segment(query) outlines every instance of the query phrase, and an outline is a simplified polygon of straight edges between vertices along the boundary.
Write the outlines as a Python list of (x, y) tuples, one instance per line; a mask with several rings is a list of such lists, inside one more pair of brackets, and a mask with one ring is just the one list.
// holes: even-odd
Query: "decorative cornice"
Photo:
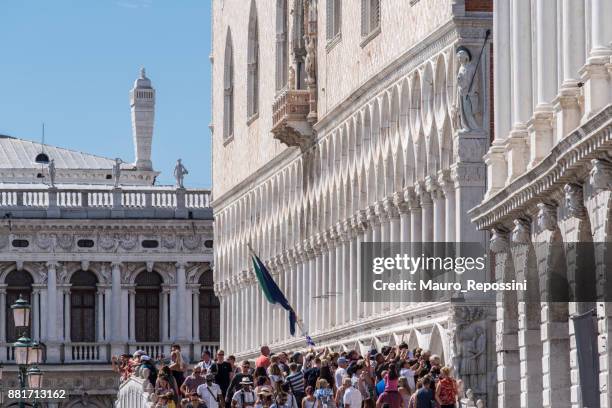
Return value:
[(612, 105), (609, 105), (585, 123), (557, 143), (548, 155), (537, 165), (478, 206), (468, 211), (474, 221), (480, 229), (490, 228), (494, 225), (507, 222), (516, 217), (525, 209), (530, 207), (552, 195), (553, 191), (561, 191), (569, 179), (579, 177), (579, 171), (585, 167), (598, 165), (602, 171), (600, 179), (599, 170), (590, 171), (596, 173), (595, 180), (591, 174), (591, 183), (604, 187), (609, 177), (599, 162), (591, 163), (593, 159), (600, 159), (602, 155), (607, 155), (607, 151), (612, 148)]

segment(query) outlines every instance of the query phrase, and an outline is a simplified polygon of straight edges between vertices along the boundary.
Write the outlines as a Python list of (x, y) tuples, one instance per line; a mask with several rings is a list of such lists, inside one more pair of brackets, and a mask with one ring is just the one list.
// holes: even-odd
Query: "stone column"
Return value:
[[(41, 289), (38, 287), (33, 287), (32, 296), (32, 338), (39, 341), (43, 337), (43, 333), (41, 333), (41, 328), (44, 327), (41, 320), (40, 311), (40, 299)], [(4, 337), (2, 337), (2, 342), (6, 342), (6, 334), (4, 331), (6, 327), (6, 323), (4, 320), (4, 324), (1, 329), (4, 333)], [(2, 304), (5, 305), (6, 301)], [(5, 311), (6, 314), (9, 311)]]
[(487, 153), (484, 158), (487, 165), (488, 178), (488, 188), (486, 194), (486, 198), (495, 194), (503, 187), (507, 177), (508, 168), (505, 157), (505, 142), (509, 135), (511, 127), (511, 105), (507, 102), (511, 100), (511, 55), (510, 51), (511, 33), (511, 2), (507, 0), (494, 0), (493, 27), (494, 46), (493, 50), (495, 63), (493, 77), (495, 91), (494, 96), (494, 139)]
[[(165, 342), (169, 341), (168, 333), (169, 323), (168, 319), (169, 311), (169, 303), (168, 299), (170, 292), (170, 288), (166, 286), (162, 286), (161, 297), (161, 319), (160, 323), (161, 337), (160, 341)], [(129, 303), (132, 303), (131, 299)]]
[(47, 286), (46, 323), (46, 333), (47, 357), (46, 361), (49, 363), (60, 363), (60, 347), (59, 337), (56, 328), (61, 327), (59, 322), (58, 309), (57, 278), (57, 268), (60, 265), (56, 262), (47, 262)]
[[(497, 293), (496, 312), (496, 342), (498, 394), (498, 408), (518, 408), (520, 404), (520, 377), (518, 343), (518, 314), (516, 293), (501, 291)], [(509, 244), (506, 234), (498, 230), (493, 230), (489, 247), (494, 258), (495, 272), (495, 280), (499, 283), (506, 282), (510, 278), (514, 278), (514, 271), (512, 265)]]
[(105, 287), (99, 284), (97, 285), (96, 300), (96, 338), (98, 343), (105, 343), (105, 329), (104, 312), (105, 304), (104, 299), (105, 291)]
[(121, 270), (122, 266), (121, 263), (111, 263), (111, 302), (110, 317), (111, 327), (110, 336), (112, 355), (118, 355), (122, 353), (123, 347), (122, 343), (127, 342), (127, 334), (123, 331), (122, 316), (124, 316), (125, 311), (122, 304), (122, 295)]
[(351, 222), (350, 219), (344, 222), (342, 228), (343, 232), (342, 237), (342, 261), (340, 269), (342, 276), (342, 293), (339, 297), (339, 302), (342, 312), (339, 322), (343, 325), (350, 321), (351, 315), (352, 297), (356, 296), (356, 292), (352, 292), (353, 271), (351, 261), (351, 245), (354, 235), (351, 226)]
[(113, 307), (112, 304), (112, 285), (109, 284), (105, 287), (104, 292), (105, 293), (104, 300), (105, 313), (104, 317), (105, 321), (104, 325), (105, 327), (105, 342), (109, 343), (112, 339), (113, 334), (111, 333), (113, 324), (112, 319), (111, 312)]
[(394, 203), (398, 211), (399, 215), (400, 232), (399, 233), (399, 242), (403, 243), (404, 245), (410, 242), (411, 238), (410, 213), (408, 202), (406, 200), (405, 196), (405, 192), (396, 192), (394, 195)]
[(367, 227), (365, 216), (362, 212), (358, 212), (351, 220), (351, 226), (354, 232), (354, 235), (349, 244), (349, 248), (350, 254), (349, 258), (350, 280), (350, 286), (352, 295), (348, 298), (350, 302), (349, 321), (353, 322), (358, 320), (362, 317), (363, 304), (361, 301), (361, 279), (360, 272), (361, 263), (360, 259), (361, 249), (361, 244), (364, 240)]
[(585, 8), (584, 1), (563, 0), (561, 4), (562, 10), (562, 29), (561, 47), (563, 82), (554, 106), (556, 125), (555, 142), (559, 141), (579, 125), (581, 114), (579, 103), (580, 90), (579, 85), (581, 79), (579, 72), (585, 60), (585, 18), (576, 18), (576, 16), (585, 16)]
[(426, 190), (424, 186), (420, 186), (418, 193), (421, 209), (422, 209), (421, 214), (422, 219), (421, 224), (422, 228), (421, 235), (421, 242), (426, 243), (433, 242), (433, 222), (434, 218), (433, 207), (433, 201), (430, 193)]
[(512, 19), (511, 55), (512, 85), (512, 130), (506, 144), (506, 152), (508, 164), (508, 175), (507, 184), (519, 176), (523, 174), (526, 168), (528, 152), (527, 147), (527, 123), (530, 119), (533, 110), (532, 97), (532, 52), (531, 1), (512, 1), (511, 11)]
[[(422, 209), (417, 194), (411, 189), (404, 193), (409, 205), (411, 221), (411, 237), (410, 252), (411, 256), (416, 257), (420, 256), (422, 252)], [(410, 292), (407, 299), (411, 302), (419, 300), (418, 292)], [(420, 273), (418, 271), (415, 276)]]
[(187, 342), (188, 338), (187, 329), (188, 331), (188, 325), (185, 304), (187, 300), (186, 275), (186, 264), (182, 262), (179, 262), (175, 264), (176, 270), (176, 280), (177, 284), (176, 291), (177, 298), (176, 299), (176, 315), (175, 320), (177, 321), (176, 342)]
[(553, 145), (553, 101), (556, 96), (558, 83), (557, 76), (557, 28), (556, 24), (557, 18), (557, 2), (548, 2), (544, 0), (536, 0), (536, 99), (537, 103), (533, 116), (528, 125), (528, 129), (530, 141), (530, 159), (528, 168), (535, 167), (549, 152)]
[(612, 64), (610, 58), (612, 51), (611, 43), (612, 39), (612, 29), (609, 20), (612, 13), (612, 2), (605, 0), (590, 0), (591, 9), (590, 22), (591, 35), (590, 36), (591, 47), (586, 64), (581, 71), (581, 77), (584, 84), (584, 115), (583, 120), (587, 120), (592, 116), (599, 111), (611, 101), (612, 91), (610, 74), (612, 74)]
[(457, 218), (456, 214), (455, 191), (454, 183), (448, 171), (442, 171), (438, 178), (438, 182), (443, 192), (446, 199), (445, 202), (445, 231), (444, 233), (446, 242), (459, 242), (460, 240), (456, 235), (456, 224)]
[[(376, 207), (372, 206), (367, 208), (368, 223), (370, 227), (370, 233), (367, 238), (369, 242), (371, 242), (374, 247), (378, 249), (381, 241), (381, 221), (380, 216), (381, 214), (380, 210), (376, 212)], [(366, 302), (366, 307), (365, 316), (381, 312), (382, 310), (382, 306), (381, 302)], [(366, 288), (362, 288), (362, 290), (366, 290)]]
[[(196, 343), (200, 342), (199, 321), (199, 287), (191, 287), (192, 305), (192, 317), (193, 325), (192, 342)], [(223, 311), (221, 313), (222, 318), (225, 318)], [(222, 346), (225, 346), (225, 342), (221, 342)], [(224, 294), (221, 296), (225, 296)]]
[(446, 207), (445, 198), (442, 190), (435, 180), (429, 179), (427, 189), (433, 201), (433, 239), (432, 241), (437, 243), (445, 241), (446, 219)]
[[(6, 318), (8, 314), (6, 306), (6, 284), (2, 284), (0, 287), (0, 344), (6, 343)], [(35, 328), (38, 321), (32, 318), (32, 327)], [(33, 292), (32, 306), (34, 312), (34, 293)], [(34, 334), (34, 329), (33, 331), (32, 336), (35, 340), (37, 338)]]
[(70, 287), (64, 287), (62, 291), (63, 295), (63, 306), (64, 326), (63, 324), (64, 330), (64, 342), (71, 343), (71, 304)]
[(348, 268), (344, 267), (343, 251), (346, 243), (346, 238), (343, 223), (338, 223), (336, 227), (336, 239), (335, 258), (336, 262), (334, 267), (335, 281), (335, 285), (330, 290), (336, 294), (332, 299), (335, 304), (334, 306), (335, 312), (334, 324), (337, 326), (342, 325), (344, 317), (344, 310), (346, 307), (345, 281), (348, 277)]
[[(135, 327), (136, 318), (135, 307), (135, 302), (136, 290), (134, 286), (132, 286), (127, 289), (127, 295), (129, 306), (130, 313), (131, 317), (129, 320), (128, 335), (128, 342), (136, 342)], [(162, 323), (163, 321), (163, 315), (162, 317)], [(159, 328), (163, 327), (163, 325)]]
[(324, 277), (324, 281), (325, 283), (323, 316), (324, 328), (328, 330), (336, 325), (336, 296), (335, 292), (337, 292), (336, 267), (336, 259), (337, 233), (333, 227), (327, 237), (327, 258), (328, 262), (324, 268), (327, 269), (327, 273)]

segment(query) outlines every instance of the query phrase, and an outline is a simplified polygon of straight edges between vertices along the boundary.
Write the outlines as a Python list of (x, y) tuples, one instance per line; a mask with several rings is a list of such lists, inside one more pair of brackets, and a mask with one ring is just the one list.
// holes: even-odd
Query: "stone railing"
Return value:
[(273, 104), (273, 121), (272, 132), (276, 139), (289, 146), (306, 146), (312, 141), (312, 127), (308, 120), (308, 115), (310, 111), (310, 94), (308, 90), (299, 90), (285, 89), (278, 95)]
[(68, 343), (63, 345), (64, 349), (64, 363), (73, 363), (96, 362), (105, 363), (109, 361), (108, 356), (108, 345), (101, 343), (90, 343), (78, 342), (76, 343)]
[(191, 361), (193, 362), (200, 361), (201, 356), (204, 351), (208, 351), (211, 353), (211, 357), (214, 359), (218, 350), (219, 350), (220, 346), (219, 342), (201, 342), (197, 343), (194, 343), (192, 352)]
[(151, 342), (138, 342), (136, 343), (132, 343), (128, 345), (128, 353), (131, 354), (138, 350), (142, 350), (148, 355), (153, 358), (164, 357), (169, 357), (171, 352), (171, 347), (172, 343), (168, 342), (163, 343)]
[(212, 217), (210, 190), (184, 189), (160, 186), (142, 187), (133, 187), (91, 186), (80, 188), (14, 185), (6, 186), (0, 185), (0, 217), (31, 218), (77, 218), (81, 216), (89, 218), (121, 218), (125, 217), (156, 218), (185, 218), (206, 219)]

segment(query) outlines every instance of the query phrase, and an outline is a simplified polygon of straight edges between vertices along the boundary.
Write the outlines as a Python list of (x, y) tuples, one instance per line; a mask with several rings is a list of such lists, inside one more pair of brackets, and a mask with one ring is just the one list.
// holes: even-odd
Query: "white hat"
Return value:
[(141, 358), (142, 361), (147, 361), (151, 360), (151, 357), (147, 355), (142, 355)]
[(147, 353), (143, 350), (138, 350), (133, 353), (134, 358), (135, 357), (142, 356), (146, 354)]

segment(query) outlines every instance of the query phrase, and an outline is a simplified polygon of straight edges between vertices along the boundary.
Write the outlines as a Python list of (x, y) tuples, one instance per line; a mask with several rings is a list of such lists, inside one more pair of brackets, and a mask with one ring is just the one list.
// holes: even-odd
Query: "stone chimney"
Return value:
[(140, 77), (135, 81), (134, 86), (130, 92), (130, 99), (133, 139), (135, 151), (135, 165), (138, 170), (153, 170), (151, 158), (151, 149), (153, 133), (155, 98), (155, 91), (151, 85), (151, 81), (146, 76), (144, 67), (140, 72)]

